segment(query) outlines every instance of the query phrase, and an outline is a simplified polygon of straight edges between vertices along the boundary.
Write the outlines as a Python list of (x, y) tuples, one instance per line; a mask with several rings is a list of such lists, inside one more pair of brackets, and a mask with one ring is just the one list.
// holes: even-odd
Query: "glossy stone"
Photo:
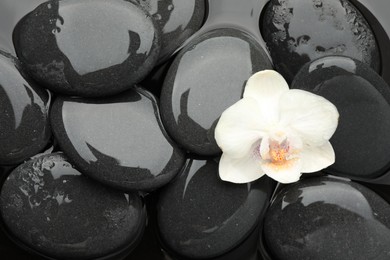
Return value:
[(379, 51), (372, 31), (367, 22), (358, 10), (347, 0), (308, 0), (304, 1), (298, 0), (271, 0), (265, 11), (261, 26), (263, 36), (269, 48), (274, 63), (277, 70), (281, 72), (288, 82), (291, 82), (298, 70), (306, 63), (321, 57), (332, 55), (341, 55), (351, 57), (361, 61), (371, 66), (374, 70), (379, 71), (380, 67)]
[(336, 156), (336, 162), (326, 171), (339, 175), (347, 176), (354, 179), (372, 179), (380, 176), (389, 169), (390, 161), (390, 145), (390, 91), (390, 87), (370, 67), (358, 61), (344, 57), (330, 56), (315, 61), (304, 66), (297, 75), (291, 87), (306, 90), (322, 96), (337, 106), (340, 115), (339, 124), (331, 140)]
[(43, 156), (25, 163), (14, 170), (5, 181), (1, 189), (0, 202), (1, 216), (10, 234), (28, 248), (46, 256), (58, 259), (94, 259), (118, 255), (133, 248), (141, 237), (146, 220), (146, 216), (143, 204), (139, 196), (135, 194), (125, 194), (105, 187), (81, 175), (67, 160), (61, 153)]
[(153, 190), (169, 182), (178, 172), (184, 163), (184, 155), (168, 137), (162, 125), (156, 100), (150, 93), (139, 88), (135, 90), (131, 90), (114, 97), (102, 99), (80, 99), (63, 97), (56, 100), (53, 105), (51, 116), (51, 120), (54, 133), (63, 151), (68, 155), (70, 160), (84, 173), (95, 179), (113, 187), (125, 190)]
[(215, 126), (222, 112), (241, 98), (246, 81), (251, 75), (260, 70), (273, 68), (270, 62), (261, 46), (248, 34), (235, 29), (217, 29), (206, 33), (196, 38), (185, 47), (178, 55), (171, 66), (165, 79), (161, 95), (161, 108), (163, 122), (171, 136), (181, 145), (191, 152), (204, 155), (212, 155), (221, 152), (214, 139), (214, 132)]
[(140, 81), (151, 71), (157, 60), (159, 54), (158, 33), (150, 16), (135, 4), (127, 1), (117, 0), (108, 1), (102, 0), (69, 0), (65, 1), (52, 1), (41, 4), (35, 10), (24, 17), (18, 24), (14, 32), (14, 44), (18, 56), (28, 69), (30, 74), (37, 80), (53, 91), (65, 94), (84, 96), (103, 96), (121, 92), (132, 87), (136, 83)]
[(390, 258), (390, 205), (374, 192), (356, 183), (343, 180), (324, 177), (320, 178), (310, 178), (288, 186), (277, 195), (266, 215), (264, 226), (264, 235), (267, 245), (275, 259), (285, 260), (298, 259), (306, 260), (313, 259), (330, 259), (339, 260), (352, 259), (363, 260), (367, 259), (384, 260)]
[(17, 164), (43, 150), (50, 139), (51, 134), (48, 116), (51, 96), (49, 92), (38, 87), (26, 77), (21, 69), (20, 65), (16, 59), (0, 51), (0, 165)]
[(136, 0), (139, 4), (149, 12), (156, 21), (156, 26), (162, 31), (161, 40), (160, 61), (163, 61), (170, 57), (180, 45), (200, 28), (204, 20), (206, 9), (205, 4), (205, 0), (166, 0), (162, 1), (158, 0)]
[(6, 259), (10, 259), (31, 260), (42, 260), (42, 258), (37, 256), (33, 256), (22, 250), (9, 240), (0, 228), (0, 253), (1, 255), (6, 257)]
[(218, 163), (213, 160), (204, 160), (188, 159), (179, 177), (165, 188), (161, 194), (157, 207), (157, 220), (161, 238), (164, 244), (175, 255), (192, 259), (209, 258), (221, 256), (239, 245), (256, 227), (268, 206), (270, 197), (273, 191), (274, 185), (272, 180), (265, 177), (255, 182), (241, 185), (222, 181), (218, 175)]
[(390, 1), (386, 0), (350, 0), (362, 13), (367, 20), (375, 35), (379, 49), (381, 57), (381, 75), (388, 84), (390, 84), (390, 49), (386, 46), (390, 46), (390, 18), (388, 14), (388, 10), (390, 10)]

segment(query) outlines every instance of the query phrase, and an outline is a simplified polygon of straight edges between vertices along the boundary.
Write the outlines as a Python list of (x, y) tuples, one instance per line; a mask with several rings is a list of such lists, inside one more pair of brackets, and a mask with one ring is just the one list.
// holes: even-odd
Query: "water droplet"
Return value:
[(168, 5), (167, 9), (169, 10), (167, 11), (172, 11), (174, 9), (174, 5), (170, 4), (171, 5)]
[(314, 6), (317, 8), (321, 8), (323, 5), (322, 0), (314, 0)]

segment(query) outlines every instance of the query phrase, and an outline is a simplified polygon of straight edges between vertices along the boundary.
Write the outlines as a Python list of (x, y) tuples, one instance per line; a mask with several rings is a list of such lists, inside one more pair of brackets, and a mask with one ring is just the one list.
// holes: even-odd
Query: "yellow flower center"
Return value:
[(281, 164), (285, 164), (288, 160), (288, 158), (287, 158), (290, 154), (289, 149), (290, 151), (290, 147), (288, 142), (286, 139), (280, 143), (278, 141), (272, 140), (270, 141), (269, 148), (269, 153), (272, 163), (280, 165)]

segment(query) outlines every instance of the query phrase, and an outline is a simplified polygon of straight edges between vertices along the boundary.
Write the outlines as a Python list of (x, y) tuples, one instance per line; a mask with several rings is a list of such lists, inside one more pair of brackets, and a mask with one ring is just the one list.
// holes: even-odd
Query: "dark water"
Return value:
[[(265, 44), (259, 30), (259, 22), (261, 13), (268, 0), (208, 0), (208, 16), (204, 25), (197, 33), (190, 38), (187, 42), (205, 32), (218, 28), (234, 28), (243, 30), (252, 35), (264, 48)], [(374, 32), (380, 49), (381, 59), (381, 76), (390, 84), (390, 50), (388, 47), (390, 42), (389, 38), (390, 32), (390, 15), (389, 17), (390, 4), (390, 0), (350, 0), (362, 13), (368, 21)], [(42, 0), (0, 0), (0, 49), (12, 54), (16, 54), (12, 41), (12, 33), (15, 26), (22, 17), (33, 10), (37, 6), (46, 1)], [(149, 214), (150, 220), (143, 239), (140, 244), (126, 259), (129, 260), (169, 260), (165, 253), (161, 251), (155, 229), (153, 220), (154, 216), (154, 207), (149, 207)], [(18, 248), (14, 245), (0, 231), (0, 253), (2, 259), (5, 255), (7, 259), (34, 259), (38, 260), (40, 257), (33, 257)], [(370, 185), (370, 188), (377, 190), (380, 195), (390, 200), (389, 192), (383, 186)], [(157, 197), (158, 199), (158, 193), (147, 195), (146, 201), (148, 205), (154, 205)], [(4, 174), (3, 169), (0, 167), (0, 174)]]

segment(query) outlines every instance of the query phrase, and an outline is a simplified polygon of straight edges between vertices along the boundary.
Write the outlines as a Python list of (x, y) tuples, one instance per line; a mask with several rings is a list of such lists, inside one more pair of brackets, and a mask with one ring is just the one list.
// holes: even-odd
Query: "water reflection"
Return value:
[(13, 46), (12, 35), (13, 31), (16, 25), (25, 15), (33, 10), (40, 4), (48, 0), (2, 0), (0, 3), (0, 48), (15, 55), (14, 44)]
[(387, 217), (390, 212), (390, 206), (375, 193), (353, 182), (339, 179), (326, 177), (318, 178), (314, 177), (286, 187), (277, 196), (270, 209), (267, 213), (264, 229), (264, 234), (267, 247), (277, 259), (300, 259), (307, 256), (317, 260), (320, 256), (327, 259), (337, 250), (338, 254), (337, 259), (356, 258), (363, 256), (367, 259), (385, 259), (390, 253), (388, 246), (390, 242), (390, 222)]
[(69, 0), (67, 1), (51, 1), (41, 4), (31, 13), (22, 18), (15, 28), (13, 35), (15, 47), (19, 58), (23, 61), (31, 74), (35, 79), (55, 91), (74, 95), (93, 96), (116, 93), (127, 89), (140, 80), (152, 69), (157, 58), (158, 50), (157, 33), (154, 29), (151, 18), (133, 4), (126, 1), (85, 1)]
[(0, 147), (0, 164), (10, 164), (19, 162), (39, 152), (47, 143), (51, 135), (48, 119), (48, 111), (50, 103), (50, 93), (40, 89), (32, 83), (27, 81), (22, 75), (23, 71), (20, 70), (20, 66), (16, 60), (8, 55), (4, 56), (0, 51)]
[[(188, 159), (179, 177), (164, 190), (160, 197), (157, 207), (158, 226), (162, 240), (172, 255), (180, 255), (195, 259), (204, 258), (221, 257), (221, 259), (231, 259), (220, 256), (233, 250), (255, 230), (264, 213), (274, 187), (272, 181), (267, 178), (248, 184), (239, 185), (221, 181), (218, 175), (218, 163), (213, 160)], [(255, 233), (256, 239), (259, 233)]]
[(221, 152), (214, 139), (214, 128), (222, 112), (240, 99), (247, 79), (254, 73), (263, 69), (271, 69), (271, 64), (261, 46), (248, 34), (242, 31), (227, 28), (212, 30), (198, 37), (188, 44), (175, 59), (165, 79), (161, 95), (161, 107), (164, 124), (175, 140), (188, 150), (196, 154), (213, 155)]
[(166, 0), (162, 1), (150, 0), (137, 0), (137, 2), (149, 12), (153, 17), (157, 25), (161, 32), (161, 44), (162, 46), (160, 54), (160, 62), (162, 62), (169, 58), (180, 46), (180, 45), (200, 28), (203, 22), (206, 11), (205, 0), (188, 0), (184, 1), (180, 0)]
[[(99, 257), (112, 253), (120, 253), (123, 247), (127, 248), (135, 243), (143, 229), (145, 218), (141, 201), (136, 194), (125, 194), (105, 188), (81, 175), (66, 159), (62, 154), (50, 154), (32, 160), (13, 171), (3, 185), (1, 193), (2, 216), (9, 232), (27, 246), (34, 250), (54, 258), (68, 258), (87, 259)], [(109, 240), (114, 236), (115, 240)], [(118, 252), (112, 252), (115, 248)]]

